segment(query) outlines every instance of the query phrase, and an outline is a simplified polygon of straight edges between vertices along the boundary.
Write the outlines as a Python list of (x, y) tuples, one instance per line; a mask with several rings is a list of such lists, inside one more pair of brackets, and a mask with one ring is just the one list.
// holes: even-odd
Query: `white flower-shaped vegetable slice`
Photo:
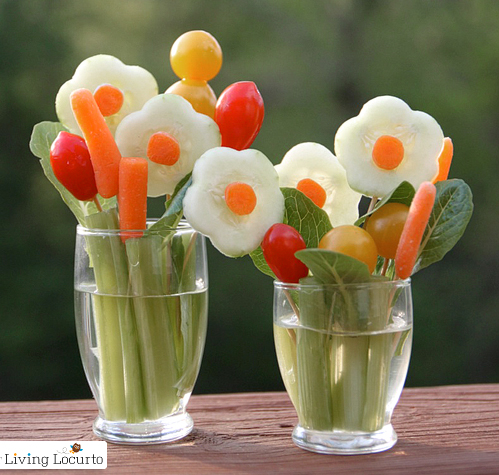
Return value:
[[(116, 131), (115, 138), (122, 156), (141, 157), (149, 159), (148, 195), (153, 197), (167, 194), (172, 194), (178, 182), (193, 169), (194, 164), (199, 157), (206, 151), (221, 144), (221, 138), (218, 126), (212, 119), (203, 114), (195, 112), (190, 103), (179, 95), (165, 93), (156, 96), (149, 100), (140, 111), (134, 112), (123, 119)], [(150, 141), (165, 133), (177, 142), (180, 154), (174, 164), (166, 165), (150, 160)]]
[(147, 100), (158, 94), (158, 86), (154, 77), (146, 70), (138, 66), (126, 65), (115, 57), (101, 54), (87, 58), (77, 68), (72, 78), (62, 85), (56, 97), (56, 112), (60, 122), (73, 133), (82, 135), (81, 131), (73, 114), (70, 103), (70, 95), (75, 89), (84, 88), (95, 94), (103, 86), (110, 87), (116, 93), (122, 96), (122, 104), (117, 107), (117, 111), (105, 117), (106, 122), (113, 135), (118, 125), (124, 117), (132, 112), (140, 110)]
[[(282, 222), (284, 214), (284, 198), (279, 187), (279, 178), (272, 164), (265, 155), (255, 149), (248, 149), (241, 151), (225, 147), (218, 147), (205, 152), (196, 163), (192, 175), (192, 184), (189, 188), (183, 201), (185, 217), (194, 229), (209, 237), (214, 246), (225, 255), (232, 257), (238, 257), (249, 253), (258, 248), (266, 232), (273, 224)], [(239, 188), (236, 194), (243, 190), (245, 195), (254, 193), (252, 205), (240, 214), (240, 210), (229, 201), (232, 187)]]
[(348, 120), (338, 129), (335, 139), (335, 152), (338, 159), (346, 170), (348, 182), (352, 188), (368, 196), (382, 197), (398, 186), (404, 180), (409, 182), (417, 189), (422, 182), (431, 181), (438, 171), (438, 157), (442, 148), (444, 136), (439, 124), (429, 115), (423, 112), (412, 110), (403, 100), (390, 96), (380, 96), (369, 101), (364, 105), (358, 116)]
[(346, 224), (353, 224), (358, 217), (358, 205), (362, 195), (351, 189), (347, 181), (346, 172), (332, 152), (319, 143), (308, 142), (296, 145), (287, 152), (280, 164), (274, 166), (279, 175), (280, 187), (290, 187), (297, 188), (308, 196), (329, 215), (331, 223), (334, 227)]

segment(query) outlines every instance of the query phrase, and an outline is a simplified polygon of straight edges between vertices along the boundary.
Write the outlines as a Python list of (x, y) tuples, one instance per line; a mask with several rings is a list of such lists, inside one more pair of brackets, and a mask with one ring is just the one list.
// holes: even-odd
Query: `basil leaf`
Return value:
[[(307, 197), (301, 192), (294, 188), (280, 188), (285, 198), (285, 210), (283, 222), (295, 228), (302, 236), (308, 249), (317, 247), (321, 239), (332, 227), (327, 213), (318, 207)], [(250, 256), (255, 266), (263, 273), (270, 276), (275, 279), (276, 277), (266, 262), (261, 247), (258, 247), (255, 251), (251, 252)]]
[(473, 210), (472, 193), (470, 188), (463, 180), (457, 179), (436, 182), (437, 194), (429, 221), (424, 233), (418, 257), (413, 270), (413, 274), (429, 265), (442, 259), (447, 252), (451, 250), (463, 234), (471, 218)]
[(382, 198), (370, 212), (358, 218), (354, 224), (359, 227), (368, 217), (380, 208), (387, 203), (392, 202), (401, 203), (410, 206), (410, 205), (415, 194), (415, 190), (413, 186), (408, 181), (404, 181), (393, 190)]
[[(80, 224), (85, 226), (85, 220), (86, 216), (100, 212), (92, 201), (81, 201), (74, 197), (58, 180), (55, 176), (50, 163), (50, 148), (60, 131), (68, 131), (61, 123), (45, 121), (35, 125), (33, 130), (30, 142), (30, 149), (32, 153), (40, 159), (40, 163), (46, 176), (59, 192), (63, 200), (73, 213)], [(100, 203), (104, 211), (105, 210), (116, 207), (116, 197), (108, 199), (99, 198)]]
[(336, 284), (359, 283), (371, 281), (371, 276), (367, 265), (360, 261), (347, 255), (327, 250), (315, 248), (316, 249), (306, 249), (296, 252), (294, 255), (308, 267), (316, 279), (325, 284)]
[(166, 203), (166, 211), (156, 223), (148, 229), (151, 231), (157, 232), (160, 231), (169, 230), (177, 227), (183, 215), (183, 200), (188, 189), (192, 182), (191, 173), (189, 173), (178, 183), (171, 198)]

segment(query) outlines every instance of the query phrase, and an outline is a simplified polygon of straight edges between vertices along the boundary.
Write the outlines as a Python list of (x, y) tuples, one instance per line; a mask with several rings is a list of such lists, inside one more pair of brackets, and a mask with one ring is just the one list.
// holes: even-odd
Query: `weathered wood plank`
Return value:
[[(426, 474), (499, 474), (499, 384), (405, 389), (394, 415), (393, 424), (399, 436), (399, 442), (392, 450), (378, 454), (359, 456), (332, 456), (313, 454), (295, 447), (291, 440), (291, 431), (297, 419), (286, 393), (252, 393), (194, 396), (187, 407), (195, 422), (195, 429), (191, 435), (177, 443), (143, 447), (120, 446), (108, 444), (108, 473), (115, 473), (216, 474), (248, 474), (255, 473), (318, 474), (322, 473), (349, 474)], [(0, 403), (0, 440), (96, 440), (91, 428), (97, 409), (92, 400), (79, 401), (56, 401)]]

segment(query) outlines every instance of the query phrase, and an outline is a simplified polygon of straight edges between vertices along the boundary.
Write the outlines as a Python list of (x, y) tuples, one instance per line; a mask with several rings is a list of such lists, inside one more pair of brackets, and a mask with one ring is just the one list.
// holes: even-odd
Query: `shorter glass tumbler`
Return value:
[(95, 220), (102, 219), (102, 223), (96, 222), (91, 230), (78, 225), (75, 256), (75, 307), (77, 336), (85, 374), (99, 409), (93, 428), (96, 435), (110, 442), (130, 444), (161, 443), (181, 439), (193, 429), (193, 421), (185, 410), (200, 368), (207, 327), (207, 263), (204, 237), (183, 222), (178, 228), (156, 232), (121, 232), (115, 229), (108, 229), (112, 215), (95, 215)]
[(274, 336), (279, 367), (287, 391), (298, 415), (299, 422), (291, 435), (295, 444), (310, 451), (329, 454), (364, 454), (378, 452), (391, 448), (398, 439), (390, 421), (392, 414), (401, 394), (409, 365), (412, 342), (412, 304), (410, 280), (400, 281), (380, 281), (362, 284), (326, 285), (309, 285), (274, 283)]

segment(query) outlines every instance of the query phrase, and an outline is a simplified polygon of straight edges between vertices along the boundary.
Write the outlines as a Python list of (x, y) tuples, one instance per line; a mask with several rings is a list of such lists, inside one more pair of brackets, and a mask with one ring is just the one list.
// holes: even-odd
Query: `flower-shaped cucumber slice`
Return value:
[(70, 103), (70, 95), (74, 90), (82, 88), (90, 90), (94, 95), (109, 128), (114, 135), (116, 128), (123, 118), (130, 113), (141, 109), (147, 100), (158, 94), (158, 85), (151, 73), (141, 67), (126, 65), (113, 56), (101, 54), (86, 59), (78, 66), (72, 78), (62, 85), (56, 97), (56, 112), (60, 122), (74, 134), (82, 135), (72, 111)]
[(279, 178), (272, 164), (265, 155), (254, 149), (239, 151), (225, 147), (216, 147), (204, 153), (194, 165), (192, 177), (192, 184), (187, 191), (183, 203), (185, 217), (194, 229), (209, 237), (214, 246), (225, 255), (232, 257), (238, 257), (249, 253), (258, 248), (266, 232), (273, 224), (282, 222), (284, 214), (284, 198), (279, 187)]
[(321, 144), (309, 142), (296, 145), (287, 152), (280, 164), (274, 166), (278, 173), (281, 187), (290, 187), (297, 188), (305, 194), (329, 215), (331, 223), (334, 227), (346, 224), (353, 224), (358, 217), (358, 205), (362, 195), (351, 189), (347, 181), (346, 172), (332, 152)]
[(194, 163), (206, 151), (221, 144), (221, 137), (218, 127), (212, 119), (203, 114), (195, 112), (190, 103), (179, 95), (165, 93), (156, 96), (149, 100), (140, 111), (134, 112), (123, 119), (116, 131), (115, 138), (120, 151), (123, 156), (148, 158), (149, 162), (148, 195), (153, 197), (168, 194), (172, 194), (178, 182), (193, 169)]
[(369, 101), (364, 105), (358, 116), (350, 119), (340, 126), (335, 136), (335, 152), (338, 159), (346, 170), (348, 182), (352, 188), (368, 196), (382, 197), (398, 186), (403, 181), (408, 181), (417, 189), (422, 182), (431, 181), (438, 171), (438, 157), (443, 146), (444, 135), (439, 125), (434, 118), (424, 112), (414, 111), (402, 100), (391, 96), (380, 96)]

